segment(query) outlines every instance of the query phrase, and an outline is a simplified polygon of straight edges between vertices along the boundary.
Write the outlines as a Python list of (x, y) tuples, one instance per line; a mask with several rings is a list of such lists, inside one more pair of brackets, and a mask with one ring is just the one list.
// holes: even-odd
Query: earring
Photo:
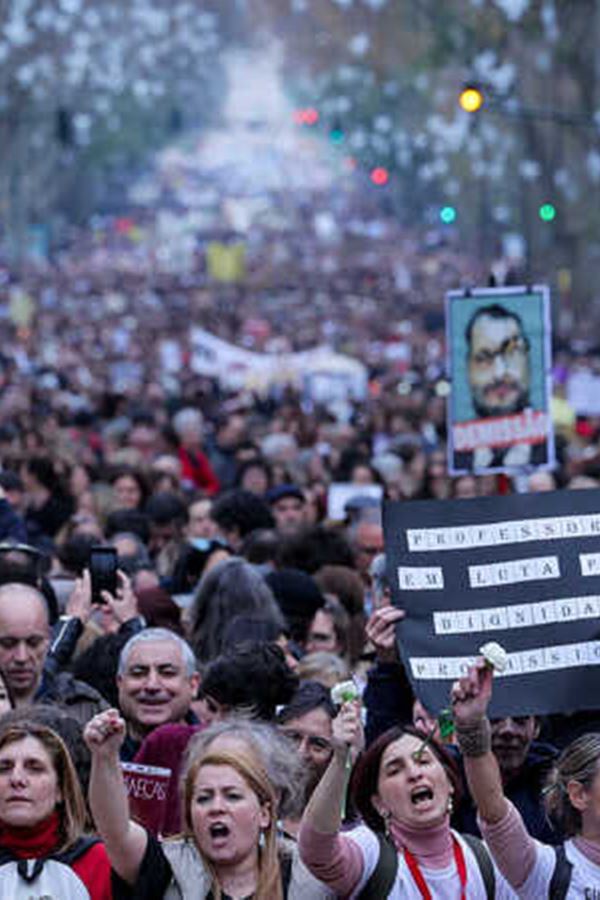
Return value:
[(266, 844), (266, 840), (265, 835), (263, 830), (261, 830), (259, 834), (258, 843), (258, 845), (259, 849), (263, 850)]
[(447, 813), (450, 817), (454, 811), (454, 807), (453, 796), (451, 793), (448, 798), (447, 809)]

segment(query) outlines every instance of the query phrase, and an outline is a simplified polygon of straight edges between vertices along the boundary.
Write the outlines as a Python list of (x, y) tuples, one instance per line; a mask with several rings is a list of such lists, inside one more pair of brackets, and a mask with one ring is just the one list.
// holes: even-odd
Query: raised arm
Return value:
[(452, 705), (458, 743), (464, 759), (465, 769), (470, 791), (478, 810), (479, 815), (485, 822), (494, 823), (499, 821), (508, 813), (508, 805), (504, 793), (499, 767), (491, 748), (491, 727), (486, 714), (492, 693), (493, 670), (481, 658), (470, 669), (467, 675), (453, 684), (451, 695)]
[(345, 703), (334, 722), (334, 752), (330, 763), (312, 795), (303, 815), (299, 836), (299, 847), (302, 860), (316, 877), (342, 896), (351, 894), (363, 872), (364, 864), (361, 851), (354, 842), (339, 835), (349, 771), (348, 764), (361, 748), (364, 742), (359, 701)]
[(340, 830), (342, 813), (347, 785), (349, 766), (362, 747), (364, 741), (360, 713), (360, 701), (353, 701), (344, 704), (333, 724), (333, 756), (328, 767), (313, 793), (305, 810), (302, 821), (323, 834), (335, 834)]
[(536, 844), (526, 830), (519, 812), (505, 797), (499, 766), (491, 748), (491, 727), (486, 714), (492, 693), (493, 670), (480, 658), (470, 669), (467, 675), (453, 685), (451, 695), (457, 739), (463, 756), (466, 775), (470, 791), (478, 810), (482, 833), (498, 867), (511, 886), (517, 889), (525, 883), (535, 863), (536, 857)]
[(128, 798), (120, 764), (119, 751), (125, 735), (125, 723), (117, 710), (111, 709), (93, 717), (85, 728), (84, 737), (92, 758), (89, 794), (90, 806), (96, 827), (105, 844), (112, 867), (125, 882), (135, 884), (146, 849), (148, 838), (145, 830), (129, 818)]

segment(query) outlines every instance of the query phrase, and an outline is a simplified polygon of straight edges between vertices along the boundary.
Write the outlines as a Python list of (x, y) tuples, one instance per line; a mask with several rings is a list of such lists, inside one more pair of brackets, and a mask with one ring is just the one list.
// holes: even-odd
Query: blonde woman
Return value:
[[(147, 900), (178, 899), (185, 900), (253, 898), (257, 900), (281, 900), (294, 894), (287, 886), (299, 882), (280, 865), (276, 815), (278, 799), (263, 765), (251, 748), (199, 744), (190, 755), (182, 783), (183, 833), (180, 839), (160, 842), (129, 818), (127, 798), (119, 764), (119, 749), (125, 733), (125, 723), (115, 709), (95, 717), (86, 727), (85, 738), (92, 755), (90, 803), (96, 825), (104, 840), (117, 880), (130, 887), (127, 896)], [(308, 900), (326, 895), (315, 882), (315, 887), (294, 895), (298, 900)]]

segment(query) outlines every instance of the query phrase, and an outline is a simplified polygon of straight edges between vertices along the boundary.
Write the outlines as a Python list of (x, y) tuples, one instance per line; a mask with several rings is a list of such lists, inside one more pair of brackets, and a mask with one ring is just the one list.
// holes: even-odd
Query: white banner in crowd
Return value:
[(191, 364), (194, 371), (218, 379), (224, 388), (234, 390), (250, 390), (264, 393), (276, 386), (292, 385), (305, 391), (316, 402), (344, 399), (364, 400), (367, 394), (368, 374), (366, 367), (358, 360), (339, 354), (324, 346), (297, 353), (260, 353), (247, 350), (225, 341), (198, 327), (191, 329), (193, 351)]
[(448, 705), (451, 682), (464, 674), (484, 643), (497, 640), (508, 651), (508, 665), (494, 689), (493, 716), (558, 713), (600, 708), (600, 491), (588, 490), (490, 497), (473, 500), (404, 502), (384, 504), (385, 548), (395, 603), (406, 610), (406, 617), (398, 628), (399, 649), (417, 697), (435, 714)]

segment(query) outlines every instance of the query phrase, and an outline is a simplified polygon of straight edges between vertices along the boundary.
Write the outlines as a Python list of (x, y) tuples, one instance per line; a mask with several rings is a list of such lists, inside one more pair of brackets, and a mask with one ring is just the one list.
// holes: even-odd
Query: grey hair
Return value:
[(128, 540), (135, 544), (136, 549), (135, 556), (135, 563), (141, 567), (150, 566), (151, 562), (148, 550), (144, 542), (139, 535), (134, 532), (121, 531), (112, 535), (108, 542), (108, 546), (115, 546), (115, 542), (119, 540)]
[(387, 575), (387, 571), (386, 567), (387, 563), (385, 553), (380, 553), (375, 556), (369, 568), (369, 573), (373, 581), (383, 587), (389, 587), (389, 583)]
[(283, 454), (284, 458), (290, 452), (296, 453), (298, 449), (297, 441), (294, 436), (288, 433), (279, 432), (267, 434), (261, 441), (260, 448), (262, 455), (270, 462), (278, 461)]
[(179, 436), (188, 429), (193, 428), (201, 429), (204, 424), (204, 419), (202, 413), (197, 409), (193, 407), (187, 407), (178, 411), (172, 418), (172, 427)]
[(336, 654), (323, 651), (318, 651), (313, 653), (305, 655), (298, 664), (297, 673), (302, 681), (311, 680), (318, 681), (328, 688), (339, 682), (350, 678), (350, 669), (346, 661)]
[(204, 755), (213, 741), (222, 736), (232, 737), (246, 743), (264, 768), (279, 799), (278, 812), (279, 817), (296, 819), (301, 815), (304, 804), (307, 775), (306, 768), (294, 744), (270, 723), (260, 722), (239, 715), (229, 716), (225, 721), (213, 723), (210, 727), (195, 734), (187, 748), (180, 783), (181, 789), (185, 783), (188, 770), (198, 757)]
[(348, 539), (354, 548), (358, 542), (358, 534), (362, 525), (366, 524), (382, 526), (382, 508), (380, 504), (376, 506), (370, 506), (360, 510), (356, 513), (350, 524), (346, 529)]
[(120, 654), (117, 675), (123, 675), (127, 666), (132, 650), (139, 644), (149, 642), (159, 642), (170, 641), (179, 647), (187, 676), (190, 677), (197, 672), (198, 667), (194, 653), (189, 644), (178, 635), (166, 628), (154, 627), (156, 628), (146, 628), (131, 637), (123, 647)]
[(402, 472), (403, 466), (402, 461), (399, 456), (392, 452), (389, 452), (378, 455), (372, 459), (372, 466), (386, 482), (397, 480)]

